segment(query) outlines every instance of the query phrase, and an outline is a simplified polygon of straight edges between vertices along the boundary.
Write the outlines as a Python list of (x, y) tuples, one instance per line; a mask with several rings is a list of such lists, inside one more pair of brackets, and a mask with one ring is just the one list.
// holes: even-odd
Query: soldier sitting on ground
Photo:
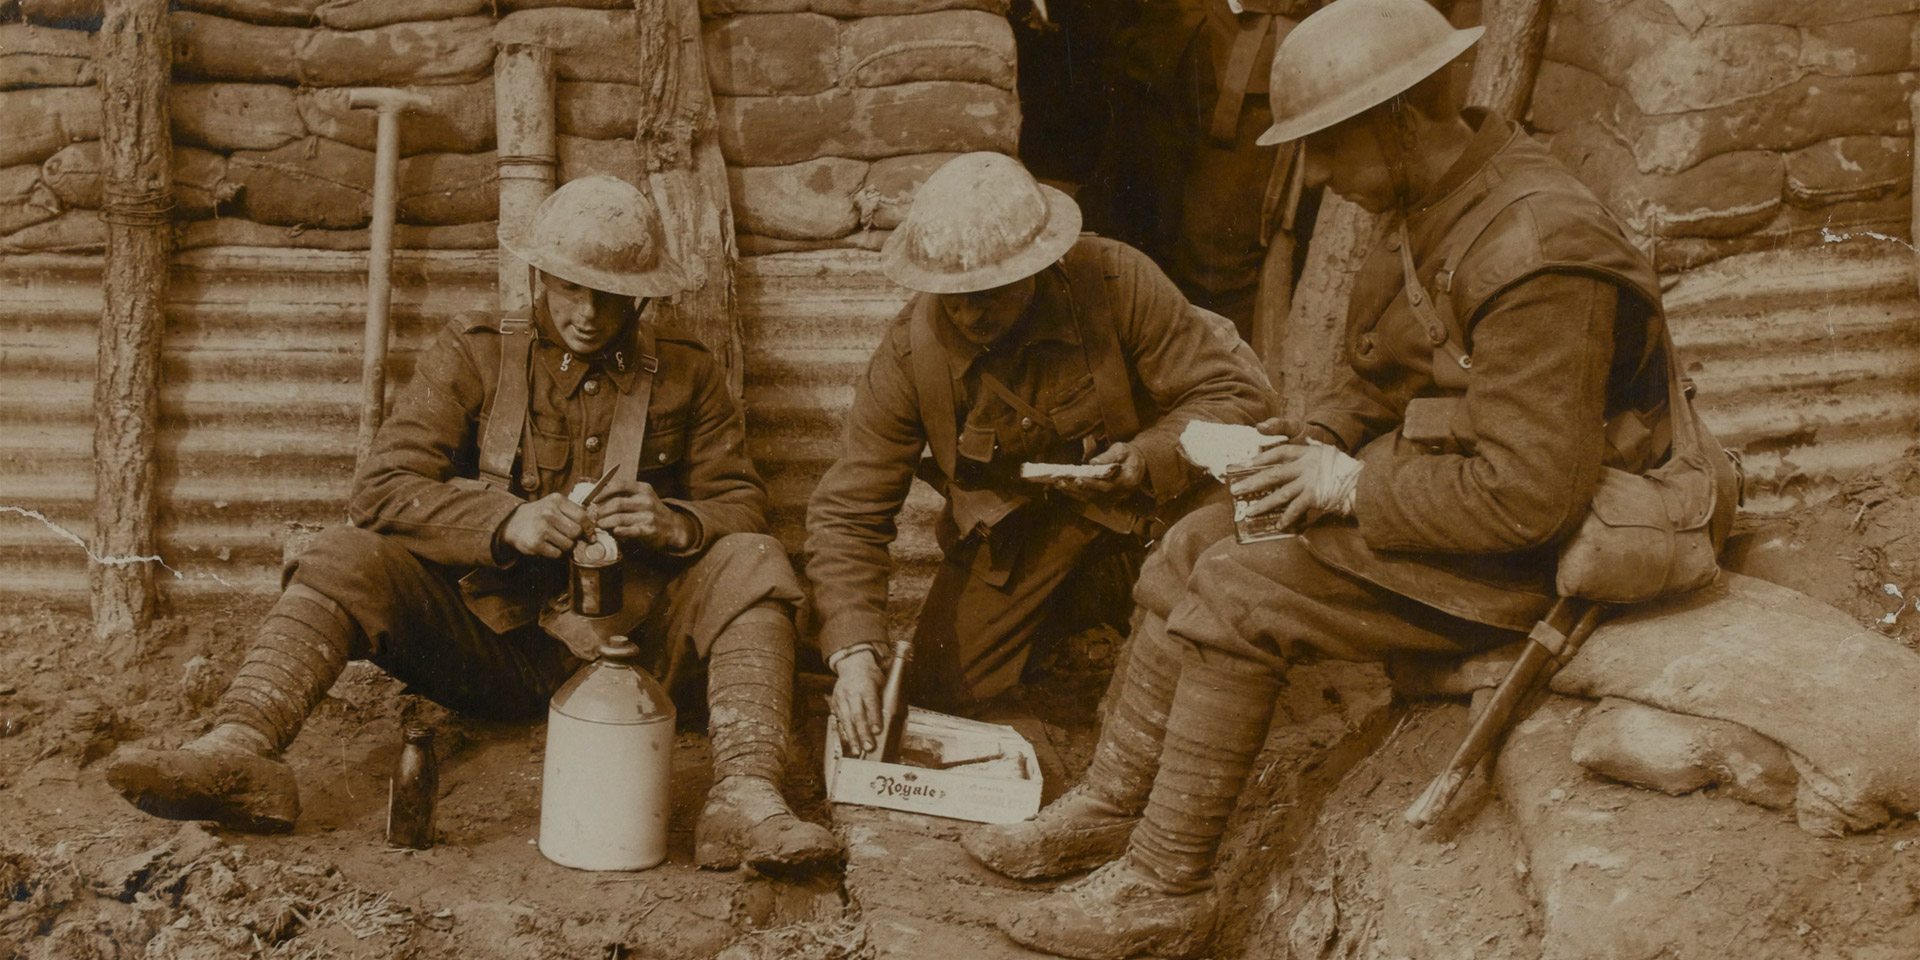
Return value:
[[(947, 498), (934, 530), (945, 556), (919, 615), (911, 688), (913, 702), (951, 711), (978, 705), (1018, 684), (1037, 632), (1091, 625), (1049, 622), (1046, 615), (1103, 559), (1119, 558), (1129, 586), (1155, 513), (1174, 516), (1197, 498), (1196, 473), (1174, 452), (1179, 432), (1191, 419), (1250, 424), (1269, 414), (1270, 392), (1256, 362), (1224, 319), (1193, 308), (1146, 256), (1122, 244), (1080, 235), (1080, 211), (1069, 196), (1037, 183), (1016, 160), (977, 152), (952, 159), (928, 179), (883, 252), (884, 270), (893, 281), (918, 292), (885, 334), (855, 392), (842, 453), (813, 493), (808, 516), (808, 571), (822, 625), (822, 650), (839, 677), (833, 700), (849, 749), (870, 749), (881, 728), (880, 693), (889, 557), (898, 512), (917, 472)], [(1041, 484), (1020, 479), (1024, 462), (1108, 465), (1111, 475)]]
[(1137, 623), (1095, 754), (1083, 781), (1026, 823), (976, 828), (962, 842), (984, 864), (1023, 879), (1105, 865), (1081, 882), (1010, 910), (1001, 927), (1020, 943), (1070, 957), (1192, 956), (1206, 952), (1214, 924), (1214, 857), (1261, 748), (1289, 665), (1319, 657), (1369, 661), (1396, 652), (1462, 655), (1519, 641), (1555, 599), (1559, 551), (1582, 527), (1605, 466), (1635, 474), (1669, 460), (1671, 365), (1655, 272), (1610, 214), (1572, 174), (1512, 121), (1481, 110), (1447, 111), (1443, 68), (1478, 38), (1479, 29), (1456, 31), (1424, 0), (1338, 0), (1308, 18), (1281, 44), (1273, 69), (1274, 125), (1261, 142), (1305, 140), (1308, 176), (1370, 211), (1397, 219), (1359, 270), (1348, 315), (1343, 370), (1300, 424), (1264, 427), (1311, 441), (1277, 446), (1256, 458), (1246, 511), (1300, 523), (1300, 536), (1240, 543), (1228, 508), (1207, 506), (1182, 519), (1148, 560), (1136, 589)]
[[(828, 830), (794, 818), (781, 793), (793, 673), (794, 611), (802, 592), (783, 549), (766, 533), (767, 494), (743, 450), (743, 420), (715, 360), (695, 341), (668, 335), (640, 316), (648, 300), (688, 289), (686, 275), (667, 253), (662, 225), (649, 199), (623, 180), (591, 176), (570, 182), (542, 203), (524, 234), (500, 238), (503, 248), (535, 267), (532, 318), (451, 322), (424, 356), (353, 484), (350, 526), (326, 530), (288, 569), (285, 588), (215, 711), (212, 731), (178, 750), (122, 749), (108, 766), (108, 780), (141, 809), (164, 818), (212, 820), (251, 831), (289, 831), (300, 812), (296, 776), (279, 756), (350, 659), (369, 659), (416, 692), (459, 712), (492, 719), (538, 719), (553, 693), (613, 634), (655, 645), (664, 663), (706, 660), (715, 781), (695, 832), (700, 866), (796, 865), (838, 858), (840, 846)], [(587, 619), (569, 610), (567, 557), (576, 543), (602, 532), (617, 541), (625, 588), (619, 615)], [(599, 499), (583, 507), (566, 494), (612, 468), (618, 472)]]

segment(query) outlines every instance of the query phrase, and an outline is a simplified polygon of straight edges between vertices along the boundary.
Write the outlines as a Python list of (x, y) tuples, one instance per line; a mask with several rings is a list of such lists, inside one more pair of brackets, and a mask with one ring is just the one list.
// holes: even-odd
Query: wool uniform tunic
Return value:
[[(919, 619), (913, 675), (917, 702), (950, 707), (1001, 693), (1019, 680), (1032, 638), (1059, 604), (1060, 587), (1105, 555), (1138, 558), (1142, 550), (1137, 514), (1170, 506), (1177, 512), (1195, 497), (1196, 474), (1176, 453), (1177, 436), (1190, 420), (1253, 424), (1269, 414), (1272, 396), (1257, 363), (1222, 320), (1194, 309), (1144, 254), (1120, 244), (1088, 236), (1036, 279), (1035, 297), (1010, 332), (986, 348), (963, 339), (926, 293), (911, 301), (875, 351), (849, 411), (843, 455), (824, 476), (809, 503), (807, 548), (823, 654), (832, 662), (846, 650), (886, 643), (885, 605), (895, 518), (917, 472), (949, 498), (935, 529), (945, 557)], [(1022, 461), (1076, 462), (1117, 440), (1131, 444), (1146, 461), (1145, 491), (1139, 501), (1088, 505), (1015, 478)], [(1102, 336), (1115, 345), (1114, 363), (1126, 383), (1103, 388), (1129, 398), (1135, 432), (1115, 431), (1097, 374)], [(931, 375), (948, 380), (953, 409), (934, 409), (918, 343), (938, 352)], [(923, 451), (941, 432), (928, 423), (947, 416), (956, 476)], [(928, 323), (916, 341), (914, 323)]]
[[(785, 552), (766, 532), (765, 487), (745, 455), (743, 419), (712, 356), (694, 340), (642, 336), (643, 317), (598, 354), (580, 357), (551, 337), (544, 317), (536, 316), (528, 373), (528, 412), (509, 490), (479, 482), (480, 443), (498, 391), (503, 334), (491, 320), (450, 322), (424, 354), (355, 480), (349, 511), (354, 526), (329, 529), (288, 569), (287, 581), (304, 583), (338, 603), (358, 626), (355, 657), (372, 660), (419, 691), (456, 709), (483, 715), (522, 716), (542, 711), (548, 697), (607, 636), (630, 633), (653, 642), (662, 666), (688, 648), (703, 655), (736, 615), (762, 601), (798, 604), (802, 594)], [(499, 539), (505, 521), (518, 505), (601, 477), (618, 400), (638, 383), (650, 339), (657, 355), (637, 480), (650, 484), (668, 507), (692, 519), (696, 533), (688, 550), (672, 555), (623, 544), (624, 607), (620, 616), (593, 622), (567, 612), (568, 560), (520, 555)]]
[[(1615, 450), (1613, 424), (1657, 418), (1666, 383), (1657, 285), (1653, 272), (1602, 205), (1538, 144), (1509, 121), (1470, 109), (1465, 116), (1478, 132), (1458, 162), (1407, 217), (1409, 252), (1423, 285), (1447, 290), (1471, 361), (1462, 388), (1437, 381), (1435, 370), (1450, 362), (1409, 307), (1398, 236), (1383, 238), (1360, 271), (1348, 319), (1345, 374), (1310, 408), (1305, 431), (1362, 459), (1352, 518), (1315, 523), (1300, 537), (1242, 545), (1232, 538), (1230, 515), (1210, 508), (1185, 518), (1143, 572), (1136, 594), (1143, 608), (1167, 618), (1169, 631), (1225, 665), (1249, 671), (1279, 671), (1303, 656), (1374, 659), (1393, 651), (1462, 652), (1519, 639), (1552, 600), (1556, 551), (1584, 518), (1603, 464), (1640, 469), (1665, 449)], [(1438, 437), (1406, 416), (1417, 401), (1448, 400)], [(1436, 275), (1453, 254), (1458, 269), (1444, 278)]]

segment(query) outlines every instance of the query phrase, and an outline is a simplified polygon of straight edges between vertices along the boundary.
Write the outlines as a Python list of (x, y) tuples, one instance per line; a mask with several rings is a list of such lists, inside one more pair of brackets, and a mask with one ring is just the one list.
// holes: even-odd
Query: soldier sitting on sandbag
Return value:
[[(766, 531), (767, 494), (743, 449), (743, 421), (718, 364), (697, 342), (665, 334), (640, 317), (647, 300), (687, 290), (687, 277), (666, 251), (662, 224), (650, 201), (630, 184), (607, 176), (570, 181), (541, 204), (523, 235), (500, 237), (502, 247), (536, 268), (532, 319), (454, 320), (425, 354), (355, 480), (350, 510), (355, 525), (328, 529), (288, 569), (286, 587), (214, 712), (215, 729), (178, 750), (122, 748), (107, 767), (110, 782), (141, 809), (166, 818), (215, 820), (240, 830), (291, 830), (300, 811), (295, 772), (278, 758), (350, 659), (369, 659), (417, 692), (460, 712), (499, 720), (540, 718), (552, 694), (612, 635), (663, 646), (662, 658), (705, 657), (715, 780), (695, 832), (700, 866), (793, 865), (835, 859), (841, 849), (829, 830), (794, 818), (781, 793), (793, 668), (793, 610), (803, 597), (785, 552)], [(619, 615), (588, 618), (569, 610), (567, 554), (601, 530), (617, 541), (625, 590)], [(600, 498), (583, 507), (567, 493), (616, 470)]]
[[(856, 387), (841, 457), (822, 478), (809, 503), (807, 549), (823, 652), (839, 677), (833, 700), (849, 749), (870, 749), (880, 730), (881, 654), (885, 649), (889, 551), (898, 512), (917, 472), (947, 498), (934, 530), (945, 556), (920, 613), (911, 678), (912, 702), (950, 711), (979, 704), (1017, 684), (1038, 631), (1082, 626), (1047, 622), (1047, 613), (1071, 594), (1091, 591), (1086, 574), (1105, 558), (1122, 558), (1124, 598), (1155, 512), (1176, 514), (1195, 498), (1197, 473), (1174, 452), (1179, 430), (1192, 419), (1250, 424), (1269, 414), (1270, 391), (1257, 363), (1223, 318), (1193, 308), (1146, 256), (1122, 244), (1080, 235), (1080, 211), (1067, 195), (1037, 183), (1019, 163), (1000, 154), (974, 153), (954, 158), (929, 177), (883, 252), (883, 269), (893, 281), (918, 292), (887, 331)], [(1023, 463), (1109, 465), (1110, 476), (1037, 482), (1021, 479)]]
[[(1000, 925), (1017, 942), (1069, 957), (1192, 956), (1206, 952), (1214, 924), (1214, 857), (1265, 739), (1289, 666), (1319, 657), (1366, 661), (1405, 651), (1460, 655), (1520, 641), (1558, 596), (1590, 596), (1558, 584), (1570, 546), (1580, 543), (1605, 467), (1624, 477), (1683, 460), (1689, 490), (1711, 492), (1719, 479), (1704, 453), (1680, 455), (1683, 420), (1654, 270), (1592, 193), (1513, 121), (1480, 110), (1446, 111), (1444, 68), (1478, 39), (1480, 29), (1456, 31), (1424, 0), (1337, 0), (1303, 21), (1280, 46), (1273, 68), (1274, 125), (1261, 142), (1305, 140), (1309, 176), (1368, 210), (1395, 218), (1358, 272), (1346, 325), (1345, 368), (1300, 424), (1263, 426), (1301, 441), (1272, 447), (1250, 462), (1261, 470), (1234, 488), (1245, 513), (1275, 516), (1299, 536), (1241, 542), (1226, 504), (1190, 512), (1155, 548), (1136, 587), (1136, 626), (1091, 763), (1082, 781), (1028, 822), (973, 828), (962, 844), (988, 867), (1025, 879), (1099, 866), (1091, 876), (1044, 898), (1013, 905)], [(1626, 556), (1615, 573), (1639, 577), (1645, 557)]]

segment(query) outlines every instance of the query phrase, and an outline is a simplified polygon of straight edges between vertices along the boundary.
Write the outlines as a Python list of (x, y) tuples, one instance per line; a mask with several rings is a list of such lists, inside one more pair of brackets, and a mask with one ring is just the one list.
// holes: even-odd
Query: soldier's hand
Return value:
[(1290, 527), (1301, 519), (1311, 520), (1327, 514), (1351, 514), (1361, 462), (1330, 445), (1310, 442), (1304, 445), (1286, 444), (1263, 451), (1250, 465), (1262, 467), (1261, 471), (1234, 481), (1235, 498), (1243, 500), (1255, 496), (1245, 507), (1250, 515), (1264, 515), (1279, 511), (1282, 527)]
[(597, 526), (610, 532), (618, 539), (637, 543), (654, 550), (665, 552), (682, 552), (691, 546), (695, 533), (693, 520), (665, 504), (649, 484), (630, 480), (617, 480), (610, 483), (599, 499), (589, 507), (590, 517)]
[(1145, 457), (1128, 442), (1116, 442), (1088, 460), (1089, 464), (1119, 464), (1110, 478), (1067, 478), (1057, 482), (1064, 492), (1080, 500), (1138, 490), (1143, 484), (1147, 470)]
[(558, 558), (571, 549), (575, 540), (591, 529), (591, 521), (586, 510), (560, 494), (556, 493), (516, 507), (502, 526), (501, 539), (520, 554)]
[(841, 659), (835, 666), (838, 677), (833, 694), (833, 711), (839, 722), (843, 751), (849, 754), (862, 754), (870, 752), (878, 747), (883, 725), (881, 710), (883, 675), (876, 656), (869, 650), (854, 653)]

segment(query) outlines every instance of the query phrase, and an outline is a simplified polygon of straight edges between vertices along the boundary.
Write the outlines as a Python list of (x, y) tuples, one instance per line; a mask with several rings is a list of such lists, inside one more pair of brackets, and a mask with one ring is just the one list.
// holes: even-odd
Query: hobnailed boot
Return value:
[(790, 619), (777, 607), (762, 605), (746, 610), (715, 639), (709, 662), (709, 732), (712, 745), (714, 783), (695, 830), (695, 859), (700, 867), (723, 869), (746, 863), (758, 869), (794, 868), (839, 860), (843, 847), (828, 828), (796, 818), (781, 793), (791, 702), (794, 630)]
[(1145, 812), (1124, 856), (1081, 882), (1043, 899), (1011, 908), (1001, 921), (1001, 928), (1018, 943), (1049, 953), (1088, 960), (1114, 960), (1146, 954), (1172, 958), (1194, 957), (1208, 950), (1216, 918), (1211, 872), (1220, 841), (1268, 732), (1279, 684), (1271, 675), (1232, 673), (1191, 660), (1185, 664), (1169, 713), (1161, 764)]
[(1169, 707), (1181, 667), (1178, 649), (1166, 639), (1163, 619), (1147, 613), (1135, 627), (1123, 673), (1090, 764), (1081, 781), (1027, 821), (1010, 824), (989, 824), (971, 828), (962, 835), (962, 848), (987, 867), (1009, 877), (1025, 880), (1060, 875), (1105, 864), (1123, 853), (1144, 808), (1158, 768)]
[(357, 627), (335, 603), (297, 582), (287, 589), (263, 623), (259, 637), (216, 706), (214, 730), (174, 751), (122, 746), (110, 759), (105, 770), (109, 783), (142, 811), (171, 820), (213, 820), (230, 829), (256, 833), (290, 832), (299, 814), (298, 782), (293, 770), (278, 758), (345, 666)]

